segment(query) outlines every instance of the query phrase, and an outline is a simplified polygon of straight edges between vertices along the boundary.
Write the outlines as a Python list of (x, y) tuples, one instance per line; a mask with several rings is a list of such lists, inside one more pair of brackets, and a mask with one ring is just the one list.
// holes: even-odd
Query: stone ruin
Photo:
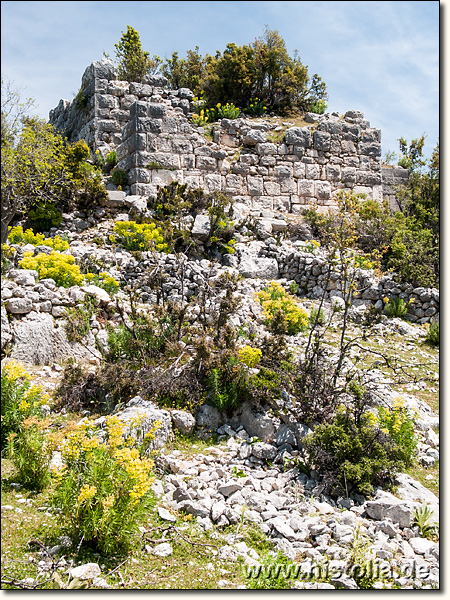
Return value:
[(85, 102), (63, 100), (50, 112), (49, 121), (72, 142), (82, 139), (95, 151), (99, 150), (103, 157), (114, 148), (117, 152), (119, 168), (126, 171), (131, 195), (155, 197), (158, 187), (168, 185), (173, 181), (210, 192), (222, 191), (253, 214), (269, 211), (297, 214), (310, 205), (324, 211), (334, 206), (334, 194), (340, 190), (352, 190), (379, 201), (386, 196), (394, 208), (394, 186), (405, 181), (409, 175), (406, 169), (383, 166), (381, 156), (381, 129), (372, 128), (361, 112), (352, 109), (342, 116), (337, 113), (319, 115), (307, 113), (305, 117), (306, 127), (296, 127), (288, 120), (276, 125), (267, 118), (222, 120), (214, 124), (210, 136), (206, 136), (205, 129), (191, 122), (194, 111), (193, 94), (189, 89), (170, 90), (165, 76), (146, 76), (144, 83), (131, 83), (118, 80), (114, 64), (108, 58), (91, 63), (83, 75), (80, 92)]

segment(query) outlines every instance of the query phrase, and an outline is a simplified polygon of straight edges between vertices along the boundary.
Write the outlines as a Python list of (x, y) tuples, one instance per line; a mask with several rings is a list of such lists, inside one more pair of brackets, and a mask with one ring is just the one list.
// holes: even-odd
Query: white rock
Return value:
[(409, 539), (409, 545), (411, 546), (415, 553), (420, 555), (424, 554), (432, 548), (436, 546), (435, 542), (421, 537), (418, 537)]
[(173, 550), (172, 546), (168, 543), (161, 543), (154, 547), (152, 553), (157, 556), (162, 558), (170, 556), (173, 552)]
[(101, 569), (97, 563), (87, 563), (77, 567), (69, 569), (69, 573), (71, 577), (83, 580), (93, 579), (101, 575)]
[(176, 522), (177, 519), (176, 516), (171, 513), (166, 509), (163, 507), (158, 506), (157, 511), (160, 518), (166, 521), (172, 522)]

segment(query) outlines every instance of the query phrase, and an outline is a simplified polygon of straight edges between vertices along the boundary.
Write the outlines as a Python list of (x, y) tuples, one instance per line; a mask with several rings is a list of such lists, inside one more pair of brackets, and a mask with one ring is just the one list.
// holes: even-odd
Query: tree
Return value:
[(167, 78), (172, 89), (189, 88), (196, 95), (200, 94), (202, 87), (202, 83), (205, 76), (207, 60), (199, 52), (199, 48), (197, 45), (194, 50), (188, 50), (186, 58), (180, 59), (177, 52), (173, 52), (170, 59), (167, 59), (161, 69), (162, 74)]
[(308, 109), (319, 100), (327, 100), (326, 85), (316, 73), (310, 81), (307, 68), (303, 65), (296, 52), (292, 58), (288, 52), (284, 41), (278, 31), (266, 29), (263, 36), (250, 45), (237, 46), (233, 43), (228, 44), (223, 53), (217, 52), (215, 56), (206, 56), (207, 64), (203, 86), (206, 101), (209, 107), (221, 103), (231, 102), (242, 108), (247, 107), (255, 96), (270, 109), (282, 114)]
[(23, 119), (23, 127), (17, 138), (11, 137), (4, 143), (2, 136), (1, 191), (2, 208), (1, 213), (1, 242), (5, 244), (8, 234), (8, 227), (17, 212), (28, 209), (34, 204), (39, 201), (49, 202), (57, 199), (62, 185), (66, 182), (64, 142), (61, 136), (56, 133), (51, 125), (40, 119), (27, 117)]
[(215, 57), (207, 56), (207, 71), (204, 83), (205, 100), (209, 106), (214, 106), (218, 103), (224, 104), (228, 102), (244, 108), (254, 93), (256, 87), (257, 73), (254, 52), (250, 45), (238, 46), (233, 43), (228, 43), (223, 53), (217, 52)]
[(22, 120), (30, 111), (34, 105), (34, 98), (22, 99), (19, 90), (14, 88), (12, 82), (1, 77), (1, 142), (2, 152), (5, 145), (13, 143), (20, 131)]
[(1, 164), (1, 243), (6, 243), (9, 225), (17, 213), (26, 212), (38, 203), (42, 206), (49, 204), (56, 204), (63, 208), (78, 206), (91, 206), (101, 199), (106, 197), (107, 193), (100, 181), (100, 175), (86, 162), (91, 152), (83, 139), (71, 145), (48, 123), (41, 119), (27, 115), (34, 102), (30, 99), (22, 101), (19, 92), (14, 89), (11, 84), (2, 79), (1, 144), (2, 159)]
[(149, 53), (142, 50), (139, 34), (133, 27), (127, 24), (127, 33), (122, 32), (122, 36), (118, 44), (115, 44), (116, 52), (116, 56), (119, 61), (118, 68), (118, 73), (119, 79), (131, 82), (143, 82), (144, 77), (149, 74), (156, 72), (162, 61), (157, 55), (150, 57)]

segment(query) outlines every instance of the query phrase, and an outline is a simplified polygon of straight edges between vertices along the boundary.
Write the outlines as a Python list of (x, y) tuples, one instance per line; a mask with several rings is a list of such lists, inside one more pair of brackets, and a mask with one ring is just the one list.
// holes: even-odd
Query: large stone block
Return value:
[(360, 154), (373, 157), (381, 157), (381, 143), (377, 142), (371, 142), (365, 143), (361, 142), (358, 146), (358, 150)]
[(312, 180), (305, 179), (303, 180), (299, 180), (298, 183), (298, 195), (302, 197), (308, 196), (309, 197), (313, 197), (315, 194), (315, 182)]
[(308, 128), (293, 127), (286, 130), (285, 137), (285, 142), (290, 145), (297, 145), (309, 148), (311, 144), (311, 134)]
[(97, 94), (96, 98), (97, 100), (97, 105), (99, 109), (103, 109), (107, 108), (110, 109), (114, 109), (119, 108), (119, 101), (115, 96), (106, 94)]
[(264, 190), (264, 181), (262, 177), (255, 177), (249, 176), (247, 179), (248, 193), (253, 196), (258, 196), (263, 194)]
[(330, 133), (321, 131), (314, 131), (313, 138), (314, 148), (319, 151), (323, 151), (325, 152), (330, 149), (331, 135)]

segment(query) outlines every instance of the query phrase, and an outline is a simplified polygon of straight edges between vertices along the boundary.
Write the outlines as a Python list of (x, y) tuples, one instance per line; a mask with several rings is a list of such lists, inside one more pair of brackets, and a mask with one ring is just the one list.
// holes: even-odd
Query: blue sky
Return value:
[(79, 89), (83, 72), (92, 61), (101, 59), (104, 51), (114, 58), (114, 47), (129, 24), (139, 31), (143, 49), (167, 59), (176, 50), (181, 56), (198, 45), (202, 54), (223, 50), (227, 43), (247, 44), (263, 34), (266, 25), (280, 32), (291, 55), (296, 49), (311, 75), (317, 72), (328, 85), (329, 111), (361, 110), (372, 126), (381, 128), (383, 152), (398, 151), (398, 137), (404, 137), (409, 141), (423, 134), (427, 134), (425, 152), (429, 156), (439, 137), (439, 23), (440, 3), (436, 1), (378, 1), (292, 1), (208, 2), (98, 1), (87, 2), (1, 1), (1, 25), (2, 75), (22, 90), (23, 96), (35, 98), (38, 115), (46, 118), (61, 98), (72, 99)]

